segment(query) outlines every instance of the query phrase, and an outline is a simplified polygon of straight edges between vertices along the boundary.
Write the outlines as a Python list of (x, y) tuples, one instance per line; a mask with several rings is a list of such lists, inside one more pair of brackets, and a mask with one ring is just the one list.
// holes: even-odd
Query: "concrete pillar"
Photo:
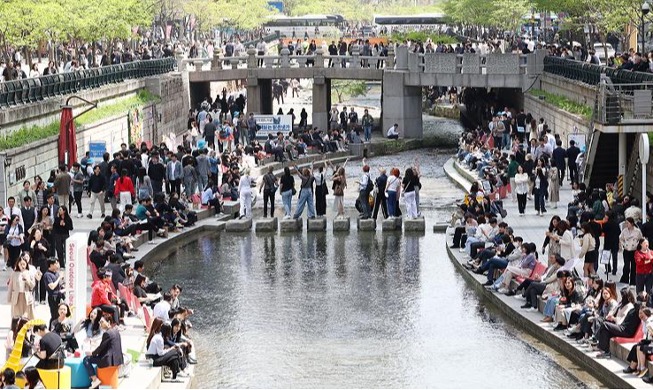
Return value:
[(386, 58), (385, 68), (388, 69), (394, 69), (395, 65), (395, 47), (393, 43), (389, 43), (388, 46), (388, 55)]
[(220, 48), (217, 46), (215, 46), (213, 52), (213, 58), (211, 64), (211, 69), (214, 70), (218, 70), (222, 69), (222, 62), (220, 58)]
[(178, 71), (182, 72), (186, 70), (186, 66), (187, 65), (183, 64), (184, 54), (181, 48), (177, 48), (175, 52), (175, 58), (177, 61)]
[(383, 74), (382, 119), (382, 129), (384, 136), (386, 130), (395, 123), (399, 125), (398, 130), (401, 138), (410, 138), (421, 139), (423, 135), (422, 122), (422, 113), (421, 109), (422, 101), (422, 92), (420, 87), (408, 86), (404, 86), (404, 72), (388, 71)]
[(401, 45), (396, 48), (395, 57), (395, 69), (398, 71), (408, 71), (408, 47), (405, 45)]
[(247, 111), (259, 114), (261, 113), (261, 94), (260, 90), (259, 81), (256, 77), (249, 77), (247, 80), (247, 88), (246, 86), (247, 94), (247, 102), (246, 100), (247, 107)]
[(626, 133), (619, 133), (618, 138), (619, 142), (618, 157), (618, 175), (625, 175), (627, 166), (627, 142)]
[(312, 102), (312, 126), (317, 127), (322, 130), (327, 130), (328, 128), (329, 103), (330, 91), (330, 87), (323, 76), (316, 76), (314, 79), (312, 94), (313, 95)]
[(281, 57), (280, 62), (280, 67), (282, 67), (286, 68), (290, 66), (290, 57), (289, 59), (290, 52), (285, 44), (284, 44), (280, 52)]
[(324, 66), (324, 51), (321, 45), (316, 49), (315, 58), (314, 67), (319, 68), (323, 68)]
[(360, 60), (360, 47), (358, 44), (354, 44), (352, 48), (352, 61), (350, 65), (350, 68), (359, 68), (361, 67)]
[(250, 69), (255, 69), (258, 67), (256, 55), (256, 50), (251, 44), (247, 50), (247, 68)]

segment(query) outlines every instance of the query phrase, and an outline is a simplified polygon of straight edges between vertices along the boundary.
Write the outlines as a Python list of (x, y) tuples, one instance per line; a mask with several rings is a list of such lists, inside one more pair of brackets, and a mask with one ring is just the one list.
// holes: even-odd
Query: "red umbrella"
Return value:
[[(78, 96), (74, 95), (67, 99), (66, 104), (61, 107), (60, 132), (58, 142), (58, 155), (60, 164), (65, 164), (69, 169), (76, 162), (77, 154), (77, 147), (76, 132), (74, 123), (74, 119), (97, 107), (97, 103), (89, 101)], [(72, 109), (74, 108), (68, 103), (75, 98), (83, 101), (91, 106), (77, 115), (78, 116), (73, 116)]]
[(62, 106), (60, 126), (60, 131), (58, 143), (59, 151), (59, 160), (60, 164), (65, 164), (68, 168), (72, 167), (73, 163), (76, 162), (77, 151), (75, 127), (73, 117), (72, 106)]

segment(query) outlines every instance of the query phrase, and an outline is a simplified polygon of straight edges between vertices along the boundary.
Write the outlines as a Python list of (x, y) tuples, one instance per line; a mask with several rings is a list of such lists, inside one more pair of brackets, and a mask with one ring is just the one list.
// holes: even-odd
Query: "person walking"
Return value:
[(73, 228), (73, 224), (68, 212), (66, 206), (60, 206), (55, 217), (52, 231), (54, 244), (54, 248), (56, 251), (57, 257), (62, 268), (66, 267), (65, 258), (65, 242)]
[(292, 217), (291, 213), (292, 201), (292, 197), (296, 191), (294, 187), (294, 178), (291, 174), (289, 167), (284, 167), (284, 172), (280, 179), (280, 189), (282, 197), (282, 201), (284, 208), (284, 219), (289, 219)]
[(316, 213), (318, 217), (322, 217), (326, 215), (326, 211), (327, 207), (326, 202), (326, 197), (328, 193), (328, 187), (326, 183), (324, 172), (324, 167), (320, 167), (316, 173), (314, 170), (315, 188), (315, 203)]
[(65, 165), (61, 165), (59, 168), (59, 173), (57, 174), (53, 183), (53, 187), (58, 197), (58, 202), (60, 206), (69, 206), (70, 188), (72, 180), (71, 176), (67, 173), (67, 169)]
[(240, 219), (245, 218), (252, 219), (252, 192), (251, 188), (252, 184), (252, 179), (249, 175), (250, 172), (249, 167), (245, 167), (242, 172), (239, 182), (238, 188), (240, 204)]
[(311, 172), (307, 167), (300, 171), (297, 166), (294, 166), (295, 170), (301, 181), (299, 197), (297, 208), (293, 217), (293, 219), (299, 219), (303, 212), (304, 208), (308, 203), (308, 217), (311, 219), (315, 218), (315, 210), (313, 200), (313, 183), (315, 182), (315, 178), (311, 174)]
[(123, 169), (119, 178), (115, 181), (114, 188), (114, 196), (119, 199), (120, 203), (120, 208), (121, 212), (124, 212), (125, 206), (128, 204), (132, 204), (132, 198), (136, 198), (135, 189), (133, 183), (131, 179), (128, 175), (128, 171), (125, 169)]
[(72, 169), (73, 176), (72, 180), (73, 192), (73, 197), (74, 201), (77, 206), (77, 210), (78, 212), (77, 217), (80, 218), (83, 216), (82, 211), (82, 201), (84, 177), (83, 173), (81, 171), (81, 165), (77, 162), (73, 164), (73, 171)]
[(548, 184), (549, 189), (548, 196), (548, 200), (551, 204), (552, 208), (557, 209), (557, 204), (560, 200), (560, 176), (559, 168), (552, 164), (548, 171)]
[(577, 184), (579, 181), (579, 177), (578, 166), (576, 162), (577, 157), (581, 152), (579, 148), (576, 145), (574, 140), (569, 140), (569, 147), (566, 151), (567, 163), (569, 170), (569, 176), (572, 183), (576, 182)]
[(371, 140), (371, 135), (372, 129), (374, 122), (373, 118), (369, 113), (367, 109), (364, 109), (364, 114), (362, 118), (362, 125), (364, 132), (365, 143), (366, 142), (370, 142)]
[(25, 258), (19, 258), (14, 267), (14, 271), (8, 281), (8, 297), (11, 308), (12, 317), (25, 317), (29, 320), (34, 319), (34, 295), (33, 290), (35, 286), (35, 280), (30, 274), (27, 262)]
[(529, 179), (528, 174), (524, 173), (524, 168), (520, 165), (518, 165), (516, 174), (514, 179), (515, 183), (514, 191), (516, 194), (518, 205), (519, 216), (523, 216), (525, 213), (529, 183)]
[(166, 179), (170, 186), (170, 192), (181, 196), (181, 179), (183, 174), (181, 161), (180, 163), (177, 158), (176, 154), (172, 153), (170, 155), (170, 160), (167, 164), (166, 169)]
[(542, 216), (546, 212), (545, 203), (544, 197), (547, 192), (548, 188), (548, 181), (546, 173), (547, 171), (544, 166), (544, 162), (541, 159), (537, 161), (537, 165), (535, 169), (534, 175), (532, 179), (533, 183), (533, 192), (535, 209), (538, 215)]
[(275, 194), (278, 187), (278, 182), (276, 177), (274, 174), (274, 170), (273, 166), (270, 166), (267, 173), (263, 177), (263, 182), (258, 192), (263, 192), (264, 218), (267, 218), (268, 202), (270, 202), (270, 218), (274, 218), (274, 212)]
[(99, 202), (99, 206), (101, 211), (101, 217), (105, 219), (105, 200), (104, 195), (106, 188), (107, 183), (106, 179), (101, 172), (100, 166), (96, 165), (93, 170), (93, 175), (91, 175), (89, 179), (88, 186), (91, 194), (89, 214), (87, 216), (89, 219), (92, 218), (96, 202)]

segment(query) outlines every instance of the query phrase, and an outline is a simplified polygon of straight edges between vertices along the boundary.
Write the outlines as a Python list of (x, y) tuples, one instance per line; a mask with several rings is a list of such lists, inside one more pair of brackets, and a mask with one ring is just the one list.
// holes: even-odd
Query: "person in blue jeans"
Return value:
[[(482, 274), (487, 270), (487, 281), (482, 285), (487, 286), (491, 286), (495, 283), (494, 276), (495, 269), (505, 269), (511, 262), (520, 260), (522, 256), (521, 246), (523, 242), (523, 238), (518, 236), (513, 238), (512, 243), (512, 250), (509, 252), (501, 252), (501, 245), (498, 249), (498, 255), (493, 257), (479, 267), (472, 271), (478, 274)], [(507, 245), (502, 248), (507, 248)]]
[(306, 203), (308, 203), (308, 217), (314, 219), (316, 215), (313, 198), (313, 184), (315, 179), (308, 168), (304, 168), (301, 172), (296, 165), (294, 168), (301, 181), (299, 197), (297, 208), (293, 217), (293, 219), (299, 219), (303, 213)]
[(374, 121), (373, 118), (369, 113), (367, 109), (364, 109), (364, 114), (362, 118), (362, 125), (364, 130), (364, 134), (365, 142), (370, 142), (371, 140), (371, 134)]
[(365, 164), (363, 167), (363, 173), (360, 180), (355, 183), (359, 185), (359, 196), (358, 201), (361, 207), (361, 219), (367, 219), (371, 218), (371, 212), (369, 202), (369, 195), (373, 187), (373, 183), (369, 173), (370, 169), (369, 165)]

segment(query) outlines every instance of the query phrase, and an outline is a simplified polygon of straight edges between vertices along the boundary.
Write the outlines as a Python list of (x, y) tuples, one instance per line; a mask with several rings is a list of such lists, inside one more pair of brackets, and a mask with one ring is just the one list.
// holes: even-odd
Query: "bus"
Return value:
[(378, 15), (374, 17), (374, 24), (378, 26), (396, 27), (407, 26), (433, 26), (446, 24), (445, 15), (440, 13), (435, 13), (433, 14), (407, 15), (385, 16)]
[(302, 38), (307, 37), (311, 38), (327, 36), (336, 36), (340, 34), (345, 21), (341, 15), (307, 15), (295, 17), (291, 17), (283, 15), (277, 15), (271, 17), (264, 25), (266, 33), (271, 34), (278, 31), (282, 37), (291, 38)]

